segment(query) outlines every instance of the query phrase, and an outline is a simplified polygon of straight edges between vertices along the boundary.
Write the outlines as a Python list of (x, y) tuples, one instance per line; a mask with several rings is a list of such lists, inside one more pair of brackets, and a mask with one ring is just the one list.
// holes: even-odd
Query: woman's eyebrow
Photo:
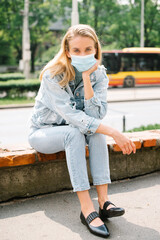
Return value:
[[(92, 48), (94, 46), (87, 46), (86, 49), (88, 48)], [(80, 49), (77, 47), (73, 47), (72, 49), (74, 50), (75, 49)]]

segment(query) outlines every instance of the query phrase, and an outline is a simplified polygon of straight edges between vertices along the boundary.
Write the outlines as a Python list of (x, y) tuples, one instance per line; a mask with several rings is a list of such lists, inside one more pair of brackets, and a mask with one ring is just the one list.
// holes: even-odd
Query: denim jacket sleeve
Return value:
[(65, 89), (60, 86), (58, 82), (58, 78), (56, 76), (53, 78), (50, 77), (50, 74), (45, 73), (49, 71), (46, 71), (43, 76), (42, 82), (43, 96), (44, 94), (43, 100), (45, 105), (50, 109), (58, 114), (64, 119), (65, 119), (66, 123), (70, 124), (71, 126), (79, 128), (79, 129), (82, 133), (87, 135), (91, 135), (96, 132), (97, 129), (101, 122), (100, 120), (90, 116), (85, 113), (84, 111), (76, 109), (74, 105), (73, 105), (71, 101), (70, 96), (65, 90)]
[(97, 119), (101, 119), (106, 115), (107, 111), (107, 94), (108, 82), (109, 82), (104, 66), (100, 66), (98, 70), (95, 73), (96, 81), (93, 87), (94, 92), (94, 96), (88, 100), (84, 100), (84, 110), (86, 114)]

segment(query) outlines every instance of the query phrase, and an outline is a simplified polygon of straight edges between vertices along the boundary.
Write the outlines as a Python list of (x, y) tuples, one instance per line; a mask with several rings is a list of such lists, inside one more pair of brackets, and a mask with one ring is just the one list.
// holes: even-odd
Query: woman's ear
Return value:
[(95, 55), (95, 59), (98, 54), (98, 45), (96, 43), (95, 48), (95, 54), (94, 57)]
[(68, 50), (66, 50), (66, 54), (68, 58), (71, 58), (71, 56)]
[(95, 48), (95, 52), (94, 57), (96, 58), (98, 50), (96, 49), (98, 48)]

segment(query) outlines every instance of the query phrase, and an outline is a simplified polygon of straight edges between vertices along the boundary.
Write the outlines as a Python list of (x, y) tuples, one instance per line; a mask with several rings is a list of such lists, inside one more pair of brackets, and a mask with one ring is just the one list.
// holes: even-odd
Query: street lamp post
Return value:
[(77, 0), (72, 0), (72, 11), (71, 20), (71, 24), (72, 26), (78, 24), (79, 24), (79, 19), (78, 8), (78, 4)]
[(144, 47), (144, 0), (141, 0), (141, 30), (140, 43), (140, 47)]

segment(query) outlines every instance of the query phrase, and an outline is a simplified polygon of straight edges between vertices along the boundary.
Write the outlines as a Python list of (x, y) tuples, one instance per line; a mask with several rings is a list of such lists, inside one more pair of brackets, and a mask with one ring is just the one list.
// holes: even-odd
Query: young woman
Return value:
[[(30, 145), (39, 152), (49, 154), (65, 150), (68, 169), (73, 189), (77, 193), (81, 206), (81, 211), (80, 218), (82, 223), (86, 225), (91, 233), (105, 238), (109, 236), (109, 231), (103, 221), (110, 217), (120, 216), (124, 214), (124, 209), (117, 207), (109, 201), (107, 191), (110, 180), (109, 160), (105, 134), (111, 136), (122, 150), (123, 154), (129, 154), (133, 151), (135, 154), (136, 148), (133, 142), (116, 130), (101, 123), (101, 119), (106, 115), (107, 109), (107, 104), (106, 100), (108, 83), (108, 79), (104, 67), (99, 65), (101, 60), (101, 49), (99, 41), (95, 32), (90, 26), (79, 24), (69, 28), (61, 43), (61, 48), (58, 54), (44, 68), (40, 75), (41, 85), (36, 100), (32, 117), (29, 138)], [(89, 194), (90, 186), (87, 173), (85, 150), (86, 143), (88, 144), (89, 152), (89, 160), (93, 183), (96, 187), (98, 196), (99, 210), (99, 215), (95, 210), (94, 206)]]

